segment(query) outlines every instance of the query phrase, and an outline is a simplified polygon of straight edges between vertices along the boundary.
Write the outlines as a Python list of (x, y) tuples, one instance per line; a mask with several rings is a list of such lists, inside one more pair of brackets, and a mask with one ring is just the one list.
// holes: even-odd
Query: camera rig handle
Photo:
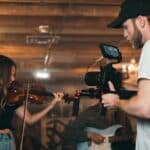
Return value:
[[(122, 80), (122, 76), (120, 72), (119, 72), (115, 69), (112, 67), (112, 64), (108, 64), (103, 68), (102, 68), (100, 73), (101, 75), (101, 79), (100, 77), (98, 88), (100, 89), (101, 93), (100, 95), (102, 96), (103, 94), (110, 93), (118, 94), (118, 93), (120, 89)], [(110, 81), (114, 84), (116, 91), (110, 91), (108, 83)], [(107, 114), (106, 113), (106, 108), (102, 105), (100, 114), (103, 115)], [(101, 100), (102, 100), (101, 96), (100, 99)]]

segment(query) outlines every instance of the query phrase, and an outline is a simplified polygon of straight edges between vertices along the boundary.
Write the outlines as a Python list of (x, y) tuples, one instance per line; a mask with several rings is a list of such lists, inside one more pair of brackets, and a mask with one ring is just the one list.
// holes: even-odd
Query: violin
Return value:
[[(28, 97), (28, 102), (39, 104), (42, 104), (47, 98), (48, 97), (54, 98), (54, 96), (52, 92), (47, 91), (45, 87), (41, 85), (32, 85), (29, 90), (29, 91), (25, 88), (23, 86), (20, 82), (16, 81), (13, 81), (8, 87), (8, 91), (7, 96), (8, 104), (13, 104), (22, 103), (25, 99), (26, 101), (26, 97)], [(83, 90), (82, 91), (76, 90), (76, 92), (74, 96), (69, 96), (69, 94), (64, 94), (63, 98), (66, 103), (71, 103), (69, 102), (74, 101), (78, 99), (83, 96), (84, 97), (88, 97), (92, 98), (95, 97), (97, 92), (96, 93), (94, 89)]]
[(28, 95), (28, 101), (34, 103), (38, 104), (42, 104), (47, 98), (47, 96), (53, 97), (54, 99), (54, 96), (52, 92), (47, 91), (45, 87), (41, 85), (35, 85), (30, 87), (29, 91), (25, 88), (22, 86), (22, 84), (17, 81), (13, 81), (8, 87), (7, 99), (9, 104), (14, 104), (23, 102), (26, 98)]

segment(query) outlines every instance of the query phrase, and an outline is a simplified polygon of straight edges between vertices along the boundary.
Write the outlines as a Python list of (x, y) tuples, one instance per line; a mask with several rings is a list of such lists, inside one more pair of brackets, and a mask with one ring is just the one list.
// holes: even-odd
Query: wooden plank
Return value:
[(19, 16), (17, 15), (24, 16), (84, 16), (103, 17), (114, 17), (118, 15), (119, 8), (118, 6), (102, 5), (72, 5), (71, 7), (67, 5), (59, 5), (55, 4), (49, 5), (44, 4), (42, 5), (32, 4), (34, 5), (26, 4), (12, 4), (14, 3), (7, 4), (3, 4), (3, 2), (0, 6), (0, 15), (10, 15)]
[[(123, 35), (119, 36), (113, 35), (115, 36), (108, 35), (108, 36), (90, 35), (74, 35), (74, 36), (67, 34), (69, 35), (65, 34), (67, 35), (60, 35), (60, 40), (58, 44), (59, 45), (63, 46), (68, 45), (73, 45), (71, 46), (78, 45), (93, 45), (93, 46), (97, 45), (101, 43), (108, 42), (108, 43), (113, 42), (115, 43), (116, 40), (117, 44), (121, 43), (119, 44), (123, 45), (127, 45), (127, 43), (122, 36)], [(1, 45), (19, 45), (26, 45), (26, 38), (27, 34), (4, 34), (6, 33), (2, 34), (1, 33), (0, 40)], [(35, 36), (39, 36), (44, 37), (48, 40), (51, 36), (46, 34), (47, 35), (35, 34)], [(40, 45), (43, 46), (45, 45)], [(38, 46), (40, 46), (39, 44)], [(121, 42), (118, 42), (119, 41)]]
[(25, 46), (9, 46), (1, 45), (0, 48), (0, 54), (8, 56), (16, 59), (17, 58), (27, 58), (32, 60), (34, 58), (44, 58), (45, 54), (46, 54), (45, 50), (46, 49), (41, 47)]
[[(68, 46), (66, 47), (54, 47), (52, 51), (51, 49), (50, 55), (51, 53), (53, 60), (52, 59), (52, 64), (50, 64), (50, 66), (51, 68), (53, 64), (56, 67), (64, 67), (62, 68), (69, 66), (73, 67), (82, 66), (88, 66), (89, 63), (89, 65), (96, 60), (99, 56), (100, 58), (100, 52), (99, 48), (95, 46), (96, 47), (90, 46), (92, 47), (80, 46)], [(41, 63), (41, 59), (43, 63), (45, 58), (47, 49), (45, 48), (34, 47), (26, 46), (1, 46), (0, 49), (0, 54), (3, 54), (11, 57), (17, 60), (21, 59), (21, 62), (25, 62), (30, 64), (34, 63), (33, 64), (33, 66), (31, 64), (30, 67), (32, 68), (36, 61), (36, 63), (39, 68), (38, 64)], [(140, 50), (136, 51), (137, 52), (133, 51), (129, 46), (127, 49), (127, 46), (124, 50), (124, 48), (120, 48), (123, 58), (123, 61), (128, 61), (134, 56), (137, 61), (138, 59), (140, 54)]]
[(108, 23), (115, 19), (112, 17), (81, 17), (65, 16), (67, 17), (59, 16), (50, 16), (52, 17), (46, 16), (11, 16), (13, 15), (9, 16), (9, 15), (7, 16), (0, 16), (0, 26), (17, 26), (34, 27), (38, 27), (40, 25), (48, 25), (50, 29), (51, 28), (63, 26), (68, 27), (74, 26), (72, 27), (81, 27), (85, 26), (90, 27), (106, 27)]
[[(102, 28), (97, 27), (93, 28), (95, 27), (67, 27), (63, 26), (61, 27), (55, 28), (49, 31), (50, 33), (54, 31), (55, 34), (62, 35), (68, 34), (69, 35), (99, 35), (115, 35), (119, 36), (122, 35), (122, 30), (118, 29), (119, 30), (111, 29), (106, 27)], [(39, 33), (38, 29), (36, 28), (21, 26), (0, 26), (0, 34), (26, 34), (30, 35)]]
[[(68, 49), (72, 49), (78, 45), (80, 45), (78, 49), (83, 49), (83, 46), (85, 46), (84, 49), (89, 49), (87, 48), (93, 46), (93, 49), (95, 46), (98, 47), (100, 43), (108, 43), (113, 44), (117, 46), (130, 46), (130, 43), (125, 40), (122, 36), (123, 35), (118, 36), (114, 35), (115, 36), (107, 35), (109, 36), (102, 35), (104, 36), (96, 35), (60, 35), (60, 39), (57, 44), (54, 44), (54, 47), (56, 47), (56, 51), (60, 49), (62, 50), (60, 51), (64, 51)], [(0, 41), (1, 45), (16, 46), (27, 46), (40, 47), (44, 48), (43, 47), (47, 48), (48, 46), (48, 44), (41, 45), (39, 44), (27, 44), (26, 41), (26, 34), (1, 34)], [(45, 40), (52, 37), (50, 35), (46, 35), (36, 34), (35, 36), (45, 37)], [(70, 48), (67, 48), (68, 47)]]
[(121, 3), (122, 3), (123, 0), (91, 0), (93, 1), (89, 0), (0, 0), (0, 2), (11, 3), (37, 3), (44, 4), (42, 3), (55, 4), (67, 4), (65, 3), (72, 4), (104, 4), (119, 5)]

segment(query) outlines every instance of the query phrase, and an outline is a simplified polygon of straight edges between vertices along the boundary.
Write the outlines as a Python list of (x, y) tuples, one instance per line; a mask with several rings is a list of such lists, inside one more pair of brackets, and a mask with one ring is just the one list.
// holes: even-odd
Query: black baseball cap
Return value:
[(123, 23), (125, 23), (123, 22), (130, 18), (134, 18), (140, 15), (146, 16), (150, 15), (150, 0), (126, 0), (122, 3), (120, 11), (118, 16), (112, 23), (108, 24), (108, 27), (115, 28), (121, 28)]

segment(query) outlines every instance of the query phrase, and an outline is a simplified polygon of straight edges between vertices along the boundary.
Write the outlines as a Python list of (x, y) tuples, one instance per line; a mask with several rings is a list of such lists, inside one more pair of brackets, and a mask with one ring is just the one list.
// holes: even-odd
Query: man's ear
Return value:
[(141, 16), (141, 15), (137, 17), (136, 22), (137, 26), (141, 27), (139, 28), (144, 28), (146, 24), (147, 18), (145, 16)]

